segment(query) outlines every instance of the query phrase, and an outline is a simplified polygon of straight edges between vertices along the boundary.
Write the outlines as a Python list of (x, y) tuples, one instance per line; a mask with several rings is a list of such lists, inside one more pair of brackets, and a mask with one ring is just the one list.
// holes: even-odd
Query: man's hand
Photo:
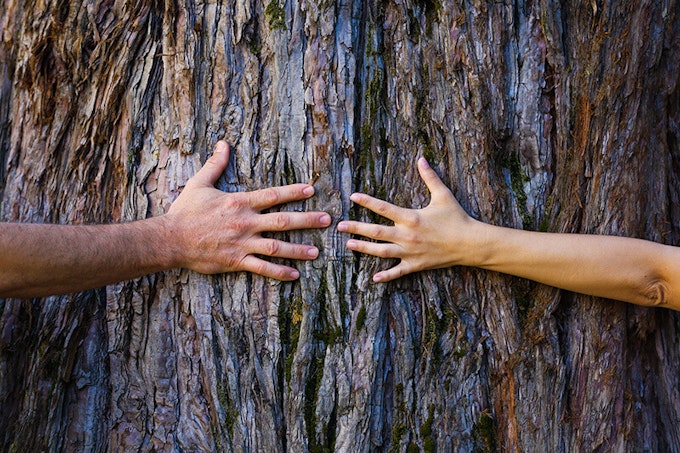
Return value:
[(108, 225), (60, 225), (0, 223), (0, 297), (36, 297), (73, 292), (97, 287), (181, 266), (205, 273), (212, 273), (244, 270), (283, 280), (292, 280), (299, 277), (299, 272), (292, 268), (267, 262), (254, 255), (264, 255), (293, 259), (314, 259), (319, 253), (315, 247), (262, 238), (260, 232), (326, 227), (331, 223), (330, 215), (320, 212), (308, 213), (292, 212), (261, 214), (260, 211), (282, 203), (309, 198), (314, 192), (312, 186), (300, 184), (245, 193), (225, 193), (216, 189), (214, 184), (227, 166), (230, 150), (225, 142), (218, 142), (215, 153), (189, 182), (168, 213), (162, 216), (134, 222)]
[(322, 212), (279, 212), (262, 214), (261, 211), (283, 203), (307, 199), (315, 193), (313, 187), (307, 184), (297, 184), (242, 193), (225, 193), (213, 187), (228, 164), (230, 151), (227, 143), (220, 141), (216, 146), (213, 156), (208, 159), (202, 169), (188, 181), (183, 191), (164, 216), (172, 237), (177, 239), (175, 251), (178, 266), (209, 274), (234, 271), (248, 271), (281, 280), (293, 280), (299, 278), (299, 272), (293, 268), (268, 262), (255, 255), (262, 255), (289, 259), (308, 260), (316, 258), (320, 252), (312, 245), (294, 244), (274, 239), (262, 237), (260, 233), (326, 227), (331, 223), (330, 215)]

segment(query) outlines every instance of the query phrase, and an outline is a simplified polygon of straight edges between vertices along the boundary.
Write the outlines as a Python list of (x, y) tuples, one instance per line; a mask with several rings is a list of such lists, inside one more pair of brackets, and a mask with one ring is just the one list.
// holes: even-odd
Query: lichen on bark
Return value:
[(423, 272), (386, 285), (372, 284), (371, 275), (391, 263), (347, 251), (336, 222), (347, 218), (386, 222), (349, 202), (351, 192), (362, 191), (408, 207), (423, 207), (430, 199), (413, 163), (424, 155), (474, 218), (516, 228), (635, 236), (680, 245), (680, 93), (679, 89), (680, 14), (674, 2), (458, 2), (453, 0), (212, 2), (195, 4), (0, 0), (0, 220), (71, 223), (125, 221), (163, 214), (221, 137), (232, 142), (233, 159), (217, 187), (234, 192), (296, 182), (314, 182), (316, 197), (281, 209), (326, 210), (335, 220), (327, 230), (294, 232), (275, 237), (318, 245), (322, 255), (311, 263), (292, 263), (302, 271), (300, 282), (282, 283), (247, 274), (204, 276), (178, 269), (80, 294), (33, 301), (0, 300), (0, 443), (5, 450), (56, 451), (483, 451), (678, 450), (680, 439), (667, 421), (680, 418), (678, 316), (571, 294), (497, 274), (462, 268)]

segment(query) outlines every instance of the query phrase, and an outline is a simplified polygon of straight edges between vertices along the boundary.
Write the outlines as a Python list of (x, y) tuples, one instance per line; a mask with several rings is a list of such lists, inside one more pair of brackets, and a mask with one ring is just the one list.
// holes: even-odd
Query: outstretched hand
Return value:
[(376, 282), (387, 282), (413, 272), (470, 263), (470, 257), (474, 255), (473, 244), (479, 241), (481, 223), (468, 216), (456, 200), (452, 193), (443, 183), (424, 158), (420, 158), (418, 162), (419, 173), (431, 193), (431, 203), (423, 209), (405, 209), (361, 193), (353, 193), (350, 198), (354, 202), (394, 222), (394, 226), (390, 226), (351, 221), (344, 221), (339, 223), (337, 230), (367, 237), (382, 242), (372, 242), (363, 240), (351, 239), (347, 242), (347, 247), (352, 250), (384, 258), (397, 258), (401, 260), (397, 265), (389, 269), (376, 273), (372, 279)]
[(219, 141), (216, 146), (214, 154), (207, 160), (203, 168), (188, 181), (185, 188), (166, 214), (167, 222), (177, 240), (176, 249), (179, 266), (207, 274), (236, 271), (248, 271), (281, 280), (293, 280), (299, 278), (299, 272), (294, 268), (269, 262), (258, 257), (258, 255), (290, 259), (309, 260), (317, 257), (320, 251), (312, 245), (295, 244), (275, 239), (261, 237), (261, 233), (328, 227), (331, 222), (330, 216), (323, 212), (279, 212), (262, 214), (261, 211), (283, 203), (307, 199), (314, 194), (314, 188), (307, 184), (296, 184), (242, 193), (225, 193), (213, 187), (228, 165), (230, 150), (227, 142)]

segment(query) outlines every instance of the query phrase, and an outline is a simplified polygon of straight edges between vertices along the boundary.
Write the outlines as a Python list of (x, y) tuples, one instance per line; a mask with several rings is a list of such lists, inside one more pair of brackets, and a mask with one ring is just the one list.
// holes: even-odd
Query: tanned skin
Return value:
[(298, 260), (309, 260), (317, 257), (320, 251), (312, 245), (296, 244), (262, 237), (261, 233), (327, 227), (331, 222), (330, 216), (322, 212), (279, 212), (261, 214), (264, 210), (283, 203), (307, 199), (314, 194), (313, 186), (306, 184), (297, 184), (242, 193), (225, 193), (213, 187), (228, 164), (230, 151), (227, 143), (220, 141), (202, 169), (191, 179), (165, 215), (140, 221), (119, 224), (71, 226), (63, 225), (0, 223), (0, 297), (37, 297), (89, 289), (174, 268), (185, 268), (208, 274), (239, 271), (247, 271), (281, 280), (293, 280), (301, 276), (296, 269), (264, 260), (258, 256), (265, 256)]

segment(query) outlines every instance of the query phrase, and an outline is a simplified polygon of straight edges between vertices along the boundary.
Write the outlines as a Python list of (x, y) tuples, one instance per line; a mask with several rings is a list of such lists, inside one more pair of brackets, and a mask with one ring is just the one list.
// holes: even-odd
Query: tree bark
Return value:
[(296, 182), (314, 182), (316, 197), (281, 209), (325, 209), (336, 221), (327, 230), (295, 232), (280, 237), (320, 246), (321, 256), (311, 263), (296, 263), (303, 278), (286, 284), (243, 273), (209, 277), (178, 269), (80, 294), (35, 300), (0, 300), (0, 443), (3, 451), (552, 451), (680, 451), (680, 319), (675, 313), (578, 295), (499, 274), (464, 268), (419, 273), (389, 284), (372, 284), (370, 275), (391, 263), (347, 252), (334, 224), (347, 218), (381, 221), (349, 203), (349, 194), (359, 190), (411, 208), (425, 205), (429, 198), (413, 164), (424, 154), (473, 217), (496, 224), (545, 231), (600, 233), (638, 237), (680, 245), (680, 9), (674, 0), (457, 2), (452, 0), (207, 2), (41, 1), (2, 0), (0, 55), (0, 220), (64, 223), (119, 222), (163, 214), (221, 137), (232, 142), (234, 156), (218, 187), (232, 192)]

